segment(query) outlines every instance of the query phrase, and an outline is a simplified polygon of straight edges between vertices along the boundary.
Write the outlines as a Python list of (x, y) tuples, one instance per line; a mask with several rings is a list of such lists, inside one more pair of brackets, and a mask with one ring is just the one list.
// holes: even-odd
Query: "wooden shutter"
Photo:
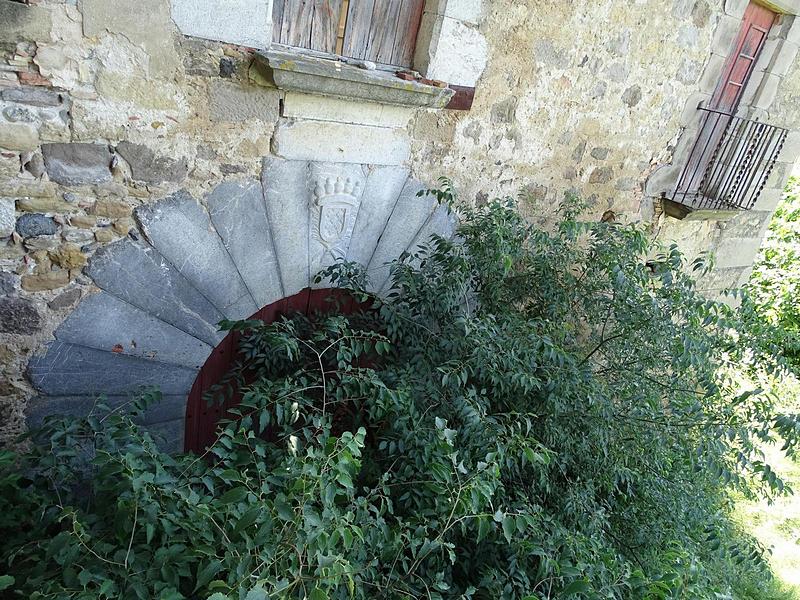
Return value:
[(273, 7), (273, 40), (277, 43), (360, 59), (373, 61), (380, 64), (407, 67), (411, 66), (425, 0), (275, 0)]
[(776, 14), (767, 8), (751, 2), (745, 13), (740, 31), (733, 49), (726, 62), (723, 73), (712, 100), (712, 108), (731, 113), (735, 112), (770, 30), (776, 18)]
[(336, 50), (338, 24), (343, 5), (343, 0), (274, 0), (273, 9), (273, 41), (290, 46), (306, 48), (333, 54)]

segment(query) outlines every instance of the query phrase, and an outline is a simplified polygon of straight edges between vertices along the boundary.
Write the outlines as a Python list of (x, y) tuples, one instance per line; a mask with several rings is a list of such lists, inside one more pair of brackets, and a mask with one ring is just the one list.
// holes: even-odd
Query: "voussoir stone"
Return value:
[(267, 213), (279, 266), (284, 293), (288, 296), (296, 293), (309, 286), (311, 278), (309, 270), (309, 205), (314, 191), (311, 186), (308, 161), (287, 160), (274, 157), (268, 157), (263, 160), (262, 180)]
[(427, 188), (417, 181), (409, 180), (400, 195), (368, 266), (368, 272), (373, 289), (381, 290), (389, 279), (390, 271), (390, 263), (396, 259), (407, 249), (430, 216), (436, 205), (435, 198), (428, 196), (418, 197), (418, 193)]
[(4, 333), (21, 334), (27, 335), (36, 333), (41, 327), (41, 317), (34, 304), (27, 299), (15, 297), (5, 297), (0, 299), (0, 332)]
[(98, 249), (87, 267), (87, 273), (100, 288), (193, 336), (215, 346), (223, 337), (216, 325), (225, 317), (159, 253), (152, 248), (128, 239), (124, 239), (115, 243)]
[(36, 389), (47, 395), (85, 395), (134, 393), (144, 388), (157, 386), (164, 394), (187, 394), (196, 377), (197, 370), (112, 352), (108, 352), (67, 343), (56, 341), (51, 343), (43, 356), (33, 358), (28, 365), (28, 374)]
[(139, 309), (105, 292), (101, 292), (85, 298), (77, 308), (55, 332), (55, 337), (61, 341), (112, 352), (154, 360), (161, 362), (200, 369), (213, 349), (210, 345)]
[(358, 212), (351, 242), (348, 251), (347, 259), (365, 266), (369, 264), (380, 237), (384, 230), (398, 198), (404, 187), (409, 176), (409, 170), (404, 167), (374, 167), (367, 177), (362, 201)]
[(110, 168), (112, 156), (108, 146), (104, 144), (78, 143), (54, 143), (52, 144), (43, 144), (42, 148), (46, 169), (50, 179), (63, 185), (79, 185), (103, 183), (111, 180), (112, 176)]
[(226, 181), (217, 186), (206, 199), (210, 217), (226, 248), (258, 306), (265, 306), (284, 297), (260, 181), (248, 181)]
[(18, 234), (24, 238), (55, 234), (58, 230), (58, 226), (53, 218), (39, 213), (26, 213), (19, 218), (16, 223), (16, 230)]
[[(29, 427), (37, 427), (43, 422), (44, 418), (51, 415), (68, 416), (85, 416), (91, 414), (103, 414), (97, 404), (103, 404), (110, 409), (124, 411), (130, 407), (135, 396), (129, 395), (106, 395), (102, 397), (73, 395), (59, 395), (57, 396), (38, 396), (29, 402), (25, 412)], [(153, 404), (140, 416), (136, 418), (136, 422), (146, 425), (173, 421), (178, 418), (185, 418), (186, 402), (186, 397), (182, 395), (162, 395), (161, 401)]]
[(231, 319), (240, 319), (249, 317), (259, 309), (252, 297), (220, 237), (212, 226), (208, 215), (200, 204), (187, 192), (181, 191), (153, 204), (140, 206), (135, 213), (144, 233), (158, 251), (197, 289), (221, 312)]
[(133, 180), (156, 184), (166, 182), (180, 183), (185, 179), (188, 171), (188, 165), (185, 157), (178, 160), (169, 157), (159, 156), (152, 150), (144, 145), (123, 141), (118, 144), (116, 148), (117, 153), (127, 161), (131, 168)]

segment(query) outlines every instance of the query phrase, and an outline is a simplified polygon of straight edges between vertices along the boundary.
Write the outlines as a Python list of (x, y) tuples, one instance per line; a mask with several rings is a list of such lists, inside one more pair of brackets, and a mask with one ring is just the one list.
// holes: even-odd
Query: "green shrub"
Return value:
[(754, 323), (762, 321), (770, 324), (774, 344), (795, 371), (800, 372), (800, 180), (793, 179), (788, 183), (787, 191), (774, 214), (751, 278), (746, 288), (751, 299), (744, 308), (752, 312), (751, 319)]
[[(352, 264), (337, 265), (322, 275), (356, 295), (366, 308), (352, 317), (298, 317), (267, 326), (257, 321), (222, 324), (243, 333), (236, 366), (217, 391), (217, 402), (236, 388), (243, 394), (237, 418), (220, 429), (218, 440), (204, 457), (163, 455), (135, 422), (135, 413), (159, 396), (154, 392), (137, 401), (132, 414), (102, 410), (84, 420), (49, 420), (30, 455), (4, 459), (0, 531), (5, 543), (3, 555), (19, 598), (200, 598), (253, 600), (263, 598), (442, 598), (507, 599), (598, 598), (727, 598), (736, 584), (769, 577), (760, 548), (730, 525), (725, 485), (753, 494), (781, 494), (785, 484), (763, 461), (755, 445), (780, 430), (791, 447), (797, 442), (798, 418), (774, 413), (773, 398), (759, 390), (741, 390), (728, 366), (761, 359), (729, 307), (699, 297), (677, 249), (671, 248), (654, 258), (647, 234), (638, 227), (578, 222), (575, 203), (566, 203), (562, 221), (552, 233), (529, 226), (506, 200), (479, 209), (462, 212), (458, 243), (439, 238), (393, 265), (394, 290), (383, 301), (365, 291), (369, 274)], [(437, 193), (441, 201), (453, 201), (447, 186)]]

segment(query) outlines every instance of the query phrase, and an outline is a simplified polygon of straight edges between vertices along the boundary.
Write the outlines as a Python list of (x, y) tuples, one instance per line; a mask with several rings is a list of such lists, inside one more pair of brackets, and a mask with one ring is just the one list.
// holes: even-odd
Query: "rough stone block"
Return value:
[(749, 4), (749, 0), (725, 0), (724, 6), (725, 14), (737, 19), (741, 19), (745, 13), (746, 9)]
[(416, 194), (426, 188), (421, 183), (409, 180), (400, 195), (384, 231), (381, 236), (368, 266), (368, 270), (373, 290), (381, 290), (388, 280), (390, 273), (390, 263), (398, 258), (410, 245), (435, 208), (436, 200), (430, 196), (420, 196)]
[(786, 75), (793, 66), (797, 57), (799, 48), (796, 44), (784, 41), (778, 45), (777, 51), (774, 54), (773, 62), (769, 69), (772, 74), (782, 77)]
[(2, 297), (0, 300), (0, 333), (4, 333), (26, 335), (30, 335), (39, 331), (42, 322), (41, 317), (35, 305), (29, 300), (23, 298), (7, 297)]
[(254, 48), (266, 48), (270, 45), (272, 28), (271, 17), (272, 0), (171, 0), (171, 16), (181, 32), (185, 35), (226, 42)]
[(4, 271), (0, 271), (0, 295), (6, 296), (10, 296), (17, 293), (19, 286), (19, 278), (16, 274)]
[(29, 213), (21, 216), (16, 223), (16, 230), (18, 234), (24, 238), (33, 237), (44, 235), (54, 235), (58, 230), (58, 226), (52, 218), (39, 213)]
[(713, 94), (716, 89), (718, 83), (726, 60), (725, 56), (717, 54), (712, 54), (703, 71), (699, 84), (700, 92), (704, 94)]
[(367, 266), (371, 259), (379, 239), (385, 228), (401, 192), (405, 186), (409, 175), (408, 169), (401, 167), (374, 167), (368, 175), (351, 242), (348, 253), (347, 259)]
[(786, 18), (786, 24), (784, 27), (783, 36), (787, 41), (800, 46), (800, 16), (795, 15), (790, 19)]
[(34, 292), (51, 290), (60, 288), (68, 284), (70, 279), (68, 270), (57, 270), (38, 274), (28, 275), (21, 276), (21, 286), (25, 291)]
[(762, 238), (742, 238), (723, 236), (718, 247), (715, 249), (714, 254), (716, 258), (716, 266), (720, 268), (735, 267), (746, 267), (751, 265), (759, 250), (762, 242)]
[(29, 151), (35, 149), (39, 144), (39, 137), (36, 129), (32, 124), (21, 122), (0, 122), (0, 147), (12, 150), (25, 151)]
[(728, 56), (739, 32), (741, 25), (741, 16), (722, 15), (720, 18), (712, 40), (711, 48), (711, 52), (717, 55), (724, 56)]
[(56, 330), (55, 337), (60, 341), (111, 352), (153, 360), (160, 362), (199, 369), (205, 362), (212, 350), (210, 345), (143, 311), (105, 292), (101, 292), (85, 298), (77, 308)]
[(207, 204), (212, 222), (258, 306), (263, 307), (284, 297), (261, 185), (259, 181), (228, 181), (217, 186), (207, 198)]
[(425, 10), (430, 11), (435, 9), (438, 14), (471, 24), (477, 24), (480, 18), (484, 0), (435, 0), (426, 4)]
[(0, 40), (13, 40), (24, 39), (34, 41), (50, 41), (52, 22), (50, 10), (46, 8), (26, 5), (8, 0), (3, 0), (0, 4)]
[(177, 64), (177, 58), (173, 41), (174, 26), (171, 22), (169, 4), (163, 0), (138, 0), (135, 10), (131, 10), (130, 0), (80, 0), (79, 6), (83, 19), (84, 34), (88, 37), (98, 37), (106, 32), (121, 33), (134, 44), (142, 46), (147, 54), (150, 74), (156, 76), (167, 77), (173, 73)]
[(79, 210), (78, 206), (53, 198), (39, 197), (32, 198), (23, 198), (16, 201), (16, 210), (24, 212), (68, 213), (76, 212)]
[(398, 165), (406, 163), (410, 154), (410, 142), (407, 134), (404, 130), (370, 126), (319, 121), (308, 121), (280, 120), (276, 129), (272, 143), (273, 153), (287, 159), (386, 165)]
[(188, 165), (185, 158), (177, 159), (156, 155), (154, 151), (142, 145), (124, 141), (118, 144), (116, 148), (117, 153), (127, 161), (131, 168), (132, 176), (134, 180), (155, 184), (166, 182), (179, 183), (185, 179), (188, 171)]
[(87, 268), (87, 273), (100, 288), (185, 332), (215, 347), (223, 337), (216, 325), (225, 317), (168, 262), (154, 249), (126, 239), (97, 250)]
[(72, 307), (81, 297), (81, 292), (80, 288), (73, 288), (62, 293), (48, 303), (48, 307), (53, 310), (63, 310)]
[(309, 175), (309, 164), (304, 161), (289, 161), (273, 157), (268, 157), (263, 160), (262, 178), (267, 214), (280, 272), (284, 294), (290, 296), (309, 286), (310, 282), (309, 263), (309, 206), (312, 199), (312, 190)]
[(185, 192), (179, 192), (154, 204), (139, 207), (135, 214), (145, 234), (158, 251), (221, 312), (231, 319), (247, 318), (259, 310), (245, 285), (223, 243), (211, 225), (208, 215), (192, 196)]
[(287, 117), (377, 126), (382, 127), (405, 128), (415, 111), (411, 107), (365, 102), (358, 102), (337, 98), (288, 92), (284, 99), (282, 116)]
[(800, 154), (800, 131), (791, 131), (787, 136), (782, 151), (781, 160), (789, 162), (793, 162)]
[(124, 355), (56, 341), (49, 345), (44, 356), (32, 358), (28, 367), (28, 374), (36, 389), (47, 395), (70, 395), (123, 394), (134, 393), (146, 387), (157, 387), (165, 394), (187, 394), (193, 384), (197, 374), (197, 370)]
[(106, 199), (99, 199), (91, 209), (91, 213), (96, 216), (105, 217), (113, 219), (119, 219), (129, 217), (132, 213), (132, 208), (130, 204), (124, 200)]
[(765, 73), (758, 89), (758, 93), (755, 99), (754, 106), (761, 109), (767, 109), (771, 106), (777, 95), (778, 90), (782, 81), (781, 77), (769, 73)]
[(53, 144), (43, 144), (42, 150), (48, 175), (54, 181), (63, 185), (80, 185), (102, 183), (111, 180), (110, 164), (112, 156), (108, 147), (104, 144), (78, 143), (57, 143)]
[[(40, 87), (30, 86), (21, 86), (4, 89), (0, 92), (0, 98), (5, 101), (40, 107), (57, 107), (62, 105), (66, 101), (66, 97), (64, 93)], [(7, 2), (2, 3), (7, 5)]]
[(232, 82), (219, 79), (212, 79), (209, 86), (210, 104), (210, 117), (213, 122), (244, 122), (252, 118), (267, 123), (276, 121), (278, 117), (280, 94), (275, 90), (271, 90), (258, 86), (245, 86)]
[(13, 199), (5, 198), (0, 198), (0, 238), (4, 238), (10, 236), (15, 229), (15, 203)]
[(423, 62), (417, 61), (427, 77), (444, 81), (457, 85), (474, 87), (485, 69), (488, 58), (488, 45), (484, 36), (478, 29), (463, 22), (449, 17), (426, 13), (421, 24), (419, 39), (431, 39), (431, 44), (427, 49), (418, 47), (417, 55)]

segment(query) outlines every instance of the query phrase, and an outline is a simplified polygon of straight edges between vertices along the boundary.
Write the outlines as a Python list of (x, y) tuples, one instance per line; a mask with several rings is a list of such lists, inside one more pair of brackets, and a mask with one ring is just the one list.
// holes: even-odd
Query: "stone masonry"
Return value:
[[(448, 231), (453, 225), (442, 211), (415, 201), (417, 192), (445, 175), (453, 180), (463, 202), (477, 203), (502, 194), (522, 197), (521, 209), (534, 221), (550, 223), (565, 192), (579, 193), (589, 203), (588, 220), (610, 212), (621, 222), (645, 220), (665, 239), (678, 239), (689, 251), (716, 250), (719, 267), (703, 287), (711, 292), (742, 281), (800, 147), (798, 135), (792, 135), (761, 203), (750, 213), (677, 223), (656, 216), (644, 184), (661, 167), (674, 165), (690, 110), (708, 89), (746, 2), (738, 0), (664, 0), (555, 2), (548, 0), (432, 0), (426, 4), (424, 28), (431, 44), (418, 51), (418, 62), (438, 78), (476, 87), (471, 111), (445, 110), (422, 98), (390, 104), (392, 82), (383, 102), (369, 102), (369, 73), (356, 73), (347, 96), (281, 89), (256, 53), (269, 39), (269, 0), (196, 3), (180, 0), (119, 0), (0, 0), (0, 443), (23, 431), (26, 415), (42, 414), (41, 393), (52, 395), (46, 410), (84, 410), (86, 396), (105, 388), (115, 403), (124, 401), (128, 383), (159, 383), (168, 401), (148, 420), (178, 446), (185, 389), (200, 362), (221, 338), (214, 325), (223, 317), (243, 316), (308, 284), (316, 270), (343, 255), (371, 265), (378, 290), (386, 284), (384, 261), (435, 231)], [(770, 54), (748, 99), (761, 119), (794, 129), (800, 122), (800, 19), (786, 15), (770, 41)], [(337, 196), (328, 206), (349, 207), (358, 215), (335, 241), (324, 231), (308, 234), (323, 210), (317, 200)], [(427, 89), (439, 104), (445, 92)], [(124, 375), (109, 380), (109, 367)], [(215, 19), (214, 5), (228, 12)], [(443, 60), (464, 54), (460, 63)], [(250, 27), (237, 26), (245, 14)]]

